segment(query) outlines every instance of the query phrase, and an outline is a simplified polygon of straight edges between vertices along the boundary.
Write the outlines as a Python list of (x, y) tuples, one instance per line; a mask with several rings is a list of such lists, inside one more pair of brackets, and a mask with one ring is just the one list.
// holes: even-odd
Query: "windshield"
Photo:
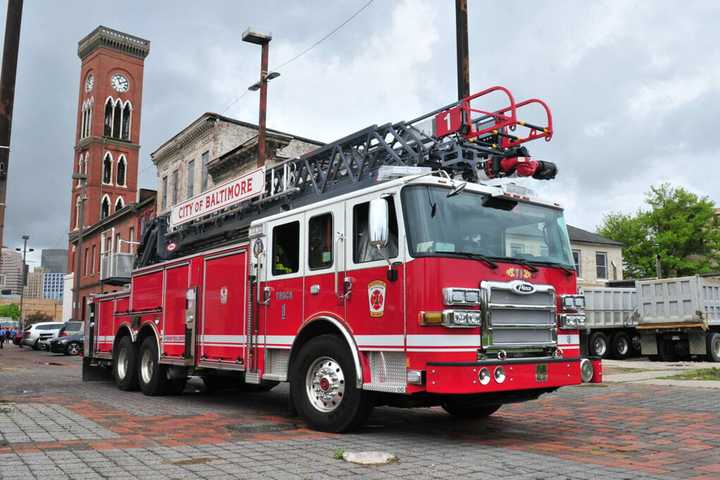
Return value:
[(565, 221), (561, 210), (543, 206), (500, 199), (491, 199), (488, 195), (466, 191), (448, 198), (449, 188), (419, 185), (407, 187), (403, 190), (403, 205), (410, 251), (413, 256), (442, 255), (478, 255), (495, 259), (515, 259), (530, 262), (558, 264), (570, 268), (574, 267)]

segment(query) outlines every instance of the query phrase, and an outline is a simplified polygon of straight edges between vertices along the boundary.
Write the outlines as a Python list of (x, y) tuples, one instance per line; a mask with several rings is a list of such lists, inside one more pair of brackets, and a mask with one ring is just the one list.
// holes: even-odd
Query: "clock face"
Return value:
[(91, 72), (87, 77), (85, 83), (85, 91), (88, 92), (92, 91), (92, 90), (94, 86), (94, 77)]
[(124, 76), (120, 74), (116, 74), (111, 77), (111, 85), (114, 90), (118, 92), (127, 92), (129, 89), (129, 84), (128, 79)]

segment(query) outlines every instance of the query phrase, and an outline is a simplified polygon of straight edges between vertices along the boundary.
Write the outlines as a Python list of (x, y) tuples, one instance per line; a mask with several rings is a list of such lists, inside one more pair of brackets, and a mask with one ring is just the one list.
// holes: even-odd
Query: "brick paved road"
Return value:
[[(334, 435), (312, 432), (287, 414), (287, 389), (280, 387), (266, 394), (206, 394), (192, 381), (183, 396), (150, 398), (136, 392), (119, 392), (112, 384), (79, 382), (79, 359), (7, 347), (0, 351), (0, 478), (144, 478), (315, 478), (422, 478), (603, 479), (671, 478), (720, 479), (720, 396), (703, 389), (621, 384), (566, 389), (531, 403), (504, 407), (488, 421), (456, 422), (438, 409), (405, 410), (377, 408), (366, 428), (355, 434)], [(333, 459), (336, 450), (380, 450), (397, 454), (400, 462), (378, 467), (362, 467)]]

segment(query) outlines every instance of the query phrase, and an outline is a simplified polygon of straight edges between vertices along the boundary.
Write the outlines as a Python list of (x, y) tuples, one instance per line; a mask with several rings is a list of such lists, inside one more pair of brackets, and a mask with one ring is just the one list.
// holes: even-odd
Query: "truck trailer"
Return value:
[[(558, 204), (536, 198), (525, 187), (491, 182), (510, 177), (555, 178), (555, 164), (531, 158), (524, 144), (536, 139), (549, 140), (553, 135), (551, 110), (538, 98), (517, 102), (508, 89), (493, 87), (410, 121), (371, 126), (295, 159), (249, 172), (175, 206), (168, 217), (159, 217), (145, 233), (130, 283), (124, 290), (92, 298), (83, 369), (88, 379), (100, 368), (111, 367), (117, 387), (153, 395), (181, 393), (190, 374), (200, 376), (210, 388), (231, 384), (243, 390), (266, 390), (289, 381), (291, 403), (312, 428), (340, 433), (360, 426), (376, 404), (407, 407), (439, 405), (454, 416), (487, 417), (507, 403), (531, 400), (564, 386), (601, 381), (601, 361), (581, 356), (578, 332), (584, 322), (584, 298), (577, 294), (575, 271), (563, 211)], [(482, 103), (494, 96), (506, 104), (494, 111)], [(535, 108), (542, 121), (530, 123), (520, 116)]]

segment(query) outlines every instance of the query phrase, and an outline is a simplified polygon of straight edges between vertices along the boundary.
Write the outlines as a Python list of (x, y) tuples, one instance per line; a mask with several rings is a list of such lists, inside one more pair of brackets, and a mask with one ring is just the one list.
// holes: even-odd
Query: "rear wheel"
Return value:
[(158, 345), (154, 336), (148, 336), (143, 341), (140, 347), (139, 358), (137, 368), (137, 377), (140, 388), (145, 395), (152, 396), (158, 396), (168, 394), (180, 394), (184, 390), (187, 379), (186, 377), (178, 378), (170, 378), (170, 371), (168, 367), (159, 363)]
[(352, 355), (348, 347), (339, 337), (332, 335), (322, 335), (307, 342), (301, 349), (294, 363), (291, 375), (291, 396), (297, 410), (313, 429), (329, 432), (345, 432), (359, 427), (368, 417), (373, 407), (372, 398), (369, 393), (356, 387), (356, 371)]
[(607, 354), (608, 350), (608, 341), (607, 337), (604, 333), (600, 332), (594, 332), (589, 338), (588, 347), (588, 351), (591, 357), (592, 356), (604, 358)]
[(626, 333), (621, 331), (614, 334), (612, 338), (612, 354), (614, 358), (619, 359), (624, 359), (630, 356), (632, 346), (631, 341), (629, 335)]
[(124, 336), (119, 341), (113, 351), (113, 377), (116, 385), (119, 389), (127, 391), (132, 390), (137, 390), (138, 386), (137, 373), (137, 349), (129, 336)]
[(473, 419), (486, 418), (490, 416), (498, 410), (502, 405), (485, 405), (476, 401), (472, 401), (461, 399), (452, 398), (444, 401), (441, 407), (448, 413), (459, 418)]
[(66, 349), (66, 353), (69, 355), (75, 356), (80, 354), (82, 352), (82, 348), (78, 342), (72, 342), (67, 345)]
[(720, 333), (716, 332), (709, 332), (707, 336), (707, 357), (708, 361), (715, 362), (720, 362)]

